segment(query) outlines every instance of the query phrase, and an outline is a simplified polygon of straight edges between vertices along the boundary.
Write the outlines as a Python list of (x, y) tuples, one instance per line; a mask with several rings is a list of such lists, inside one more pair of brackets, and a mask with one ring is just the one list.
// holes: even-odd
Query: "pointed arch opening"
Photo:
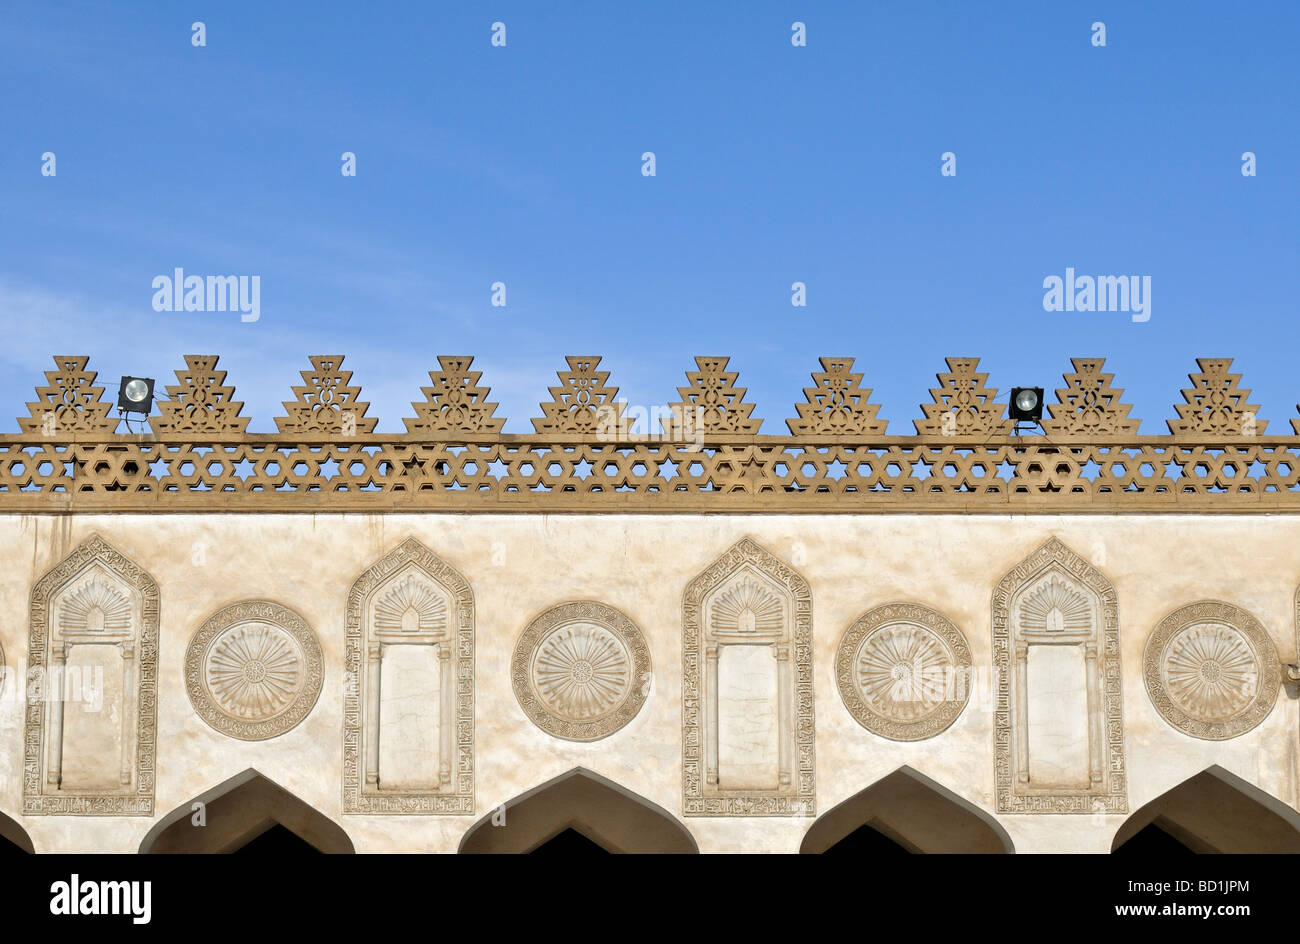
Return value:
[(502, 854), (567, 852), (657, 854), (690, 854), (699, 852), (696, 843), (685, 827), (663, 808), (588, 769), (578, 767), (514, 798), (475, 824), (463, 837), (458, 852), (469, 854), (495, 853)]
[(31, 839), (24, 828), (16, 821), (4, 813), (0, 813), (0, 856), (6, 853), (17, 854), (33, 854), (35, 850)]
[(157, 823), (146, 836), (140, 847), (140, 853), (212, 853), (281, 854), (295, 852), (354, 853), (353, 844), (341, 827), (287, 790), (250, 768), (177, 808)]
[(1157, 797), (1132, 814), (1115, 835), (1111, 850), (1115, 854), (1164, 854), (1175, 851), (1198, 853), (1300, 853), (1300, 814), (1287, 804), (1218, 766), (1212, 766)]
[(926, 853), (1002, 854), (1015, 852), (1012, 840), (999, 823), (988, 813), (910, 767), (904, 766), (843, 802), (818, 818), (806, 833), (800, 851), (806, 854), (839, 853), (879, 854), (889, 852)]

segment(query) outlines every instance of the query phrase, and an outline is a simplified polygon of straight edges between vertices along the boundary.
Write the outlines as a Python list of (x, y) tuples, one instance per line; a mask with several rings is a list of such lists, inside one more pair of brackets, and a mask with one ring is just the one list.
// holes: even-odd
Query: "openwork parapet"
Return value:
[(609, 512), (1095, 512), (1099, 511), (1300, 512), (1300, 435), (1268, 435), (1228, 359), (1201, 359), (1166, 436), (1141, 436), (1101, 358), (1077, 358), (1035, 434), (1017, 436), (975, 358), (950, 358), (912, 436), (889, 436), (850, 358), (823, 358), (787, 435), (764, 435), (726, 357), (700, 357), (658, 432), (636, 432), (597, 357), (570, 357), (530, 434), (506, 434), (470, 357), (442, 357), (402, 434), (378, 434), (341, 355), (314, 356), (274, 433), (253, 433), (215, 356), (190, 356), (146, 432), (121, 432), (86, 357), (60, 356), (15, 435), (0, 436), (0, 511), (198, 511), (403, 510)]

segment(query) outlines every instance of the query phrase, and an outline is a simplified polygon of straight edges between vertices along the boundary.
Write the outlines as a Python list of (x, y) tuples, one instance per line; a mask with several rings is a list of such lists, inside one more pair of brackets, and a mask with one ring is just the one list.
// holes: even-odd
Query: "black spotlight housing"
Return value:
[(123, 376), (120, 382), (117, 405), (120, 412), (125, 413), (137, 413), (147, 415), (151, 412), (154, 395), (155, 379)]
[(1008, 417), (1017, 423), (1029, 423), (1036, 424), (1040, 423), (1043, 413), (1043, 388), (1035, 387), (1013, 387), (1010, 392), (1010, 399), (1008, 407)]

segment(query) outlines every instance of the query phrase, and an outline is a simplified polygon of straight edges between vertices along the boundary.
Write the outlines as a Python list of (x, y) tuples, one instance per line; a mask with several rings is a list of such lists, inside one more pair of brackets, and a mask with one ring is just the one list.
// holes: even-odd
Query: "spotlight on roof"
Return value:
[(147, 415), (151, 412), (154, 395), (154, 380), (150, 378), (144, 378), (123, 376), (120, 383), (117, 406), (121, 413), (136, 413)]
[(1015, 428), (1018, 433), (1021, 423), (1033, 425), (1040, 424), (1043, 413), (1043, 388), (1034, 387), (1024, 388), (1011, 388), (1008, 410), (1009, 418), (1015, 422)]

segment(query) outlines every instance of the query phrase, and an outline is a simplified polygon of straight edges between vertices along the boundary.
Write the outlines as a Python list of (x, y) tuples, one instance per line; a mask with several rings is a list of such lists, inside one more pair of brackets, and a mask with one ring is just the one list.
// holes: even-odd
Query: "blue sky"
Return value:
[[(173, 381), (183, 353), (219, 353), (258, 430), (268, 430), (311, 353), (344, 353), (384, 430), (399, 430), (439, 354), (474, 354), (513, 431), (525, 432), (566, 354), (598, 354), (632, 405), (669, 403), (696, 354), (730, 354), (767, 433), (781, 433), (819, 355), (854, 355), (895, 434), (909, 434), (946, 355), (980, 355), (994, 385), (1059, 386), (1070, 356), (1105, 355), (1146, 433), (1161, 433), (1197, 356), (1233, 356), (1273, 432), (1288, 433), (1300, 391), (1295, 365), (1300, 192), (1300, 72), (1293, 63), (1300, 3), (1162, 3), (598, 3), (209, 3), (4, 3), (0, 31), (0, 397), (17, 416), (56, 353), (85, 353), (112, 391), (124, 372)], [(150, 281), (180, 265), (187, 273), (261, 276), (261, 320), (243, 325), (237, 314), (154, 312)], [(1045, 313), (1042, 280), (1070, 266), (1081, 274), (1151, 276), (1152, 320), (1136, 325), (1126, 313)], [(790, 306), (791, 282), (807, 283), (807, 308)], [(507, 307), (490, 306), (491, 283), (507, 284)], [(1241, 176), (1242, 152), (1256, 152), (1258, 177)], [(357, 177), (340, 175), (342, 151), (357, 154)], [(957, 177), (940, 176), (942, 152), (957, 154)], [(793, 21), (807, 23), (807, 47), (790, 45)], [(642, 152), (656, 152), (657, 177), (641, 176)], [(1106, 23), (1107, 47), (1090, 45), (1092, 22)], [(490, 46), (492, 22), (506, 23), (507, 46)], [(193, 21), (206, 23), (207, 47), (190, 45)], [(56, 153), (57, 177), (40, 175), (45, 151)]]

